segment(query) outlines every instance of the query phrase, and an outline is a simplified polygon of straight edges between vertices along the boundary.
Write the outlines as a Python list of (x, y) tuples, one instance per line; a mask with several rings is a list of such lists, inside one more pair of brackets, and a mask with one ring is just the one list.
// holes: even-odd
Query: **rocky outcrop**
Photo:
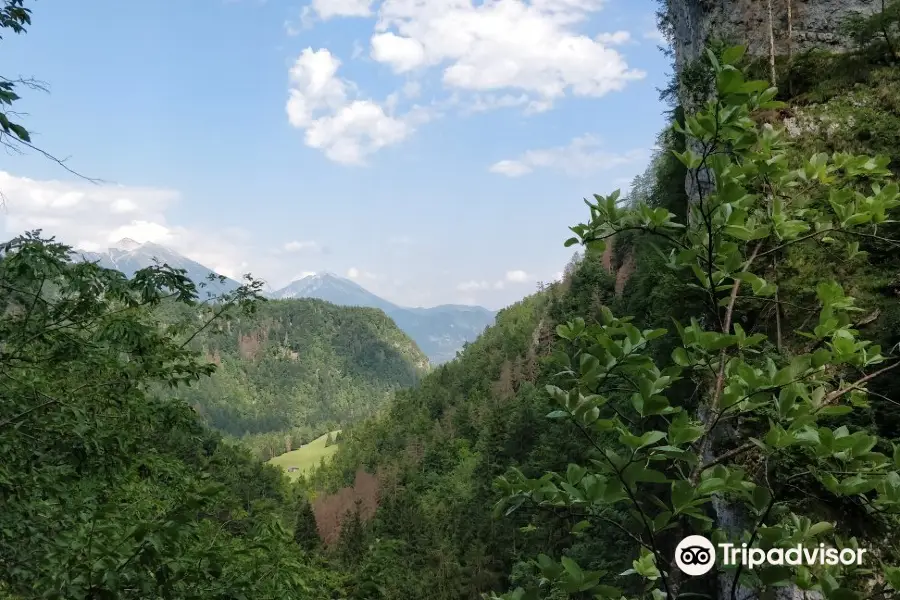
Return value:
[[(707, 42), (716, 38), (746, 45), (750, 55), (765, 57), (769, 52), (768, 0), (668, 0), (668, 20), (673, 38), (676, 64), (678, 69), (700, 56)], [(815, 48), (837, 51), (847, 50), (850, 42), (841, 33), (842, 22), (852, 13), (871, 13), (880, 5), (879, 0), (771, 0), (776, 54), (787, 55), (789, 44), (794, 54)], [(791, 34), (789, 37), (789, 9)]]

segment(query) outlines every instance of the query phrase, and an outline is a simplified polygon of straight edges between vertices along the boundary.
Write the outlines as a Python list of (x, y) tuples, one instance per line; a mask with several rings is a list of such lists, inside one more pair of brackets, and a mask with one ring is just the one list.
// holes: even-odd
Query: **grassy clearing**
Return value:
[[(329, 434), (325, 434), (311, 442), (297, 449), (270, 459), (269, 463), (283, 468), (292, 480), (308, 472), (320, 463), (323, 458), (327, 461), (338, 450), (338, 445), (325, 446), (326, 440)], [(297, 467), (296, 471), (291, 471), (291, 467)], [(330, 433), (337, 435), (337, 431)]]

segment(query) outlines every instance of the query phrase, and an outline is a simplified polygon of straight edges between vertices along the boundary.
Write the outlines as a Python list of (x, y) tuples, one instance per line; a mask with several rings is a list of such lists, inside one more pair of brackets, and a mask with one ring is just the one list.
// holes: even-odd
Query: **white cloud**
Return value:
[[(525, 106), (527, 113), (540, 112), (553, 106), (549, 104), (530, 99), (528, 95), (523, 93), (518, 95), (508, 94), (492, 94), (494, 93), (483, 94), (477, 93), (468, 98), (462, 108), (463, 114), (469, 114), (504, 108), (512, 108)], [(461, 104), (461, 100), (457, 97), (456, 102)]]
[(372, 49), (371, 57), (379, 62), (390, 63), (397, 73), (403, 73), (422, 65), (426, 60), (424, 46), (417, 40), (399, 36), (391, 32), (374, 35), (371, 40)]
[(503, 279), (498, 280), (493, 283), (483, 280), (471, 280), (460, 283), (456, 287), (457, 291), (467, 292), (471, 292), (493, 290), (501, 290), (505, 289), (507, 283), (521, 283), (529, 281), (531, 277), (528, 273), (522, 270), (511, 270), (506, 273)]
[(528, 151), (515, 160), (508, 159), (499, 161), (489, 167), (489, 171), (511, 177), (521, 176), (540, 168), (547, 168), (559, 170), (571, 175), (585, 175), (644, 160), (647, 156), (647, 150), (637, 149), (621, 153), (600, 150), (598, 140), (588, 134), (572, 140), (567, 146)]
[(528, 273), (522, 270), (513, 270), (507, 272), (505, 277), (507, 281), (512, 282), (519, 283), (527, 281), (530, 277)]
[(600, 97), (609, 92), (621, 89), (630, 81), (644, 77), (644, 73), (629, 68), (623, 57), (609, 45), (623, 42), (625, 32), (602, 35), (594, 39), (578, 33), (573, 27), (604, 7), (605, 0), (500, 0), (476, 4), (471, 0), (385, 0), (380, 8), (377, 26), (371, 40), (372, 58), (388, 64), (398, 73), (429, 67), (443, 67), (443, 83), (450, 88), (474, 92), (513, 90), (526, 93), (539, 107), (552, 105), (553, 101), (567, 95)]
[[(306, 145), (322, 150), (329, 159), (345, 164), (364, 165), (368, 156), (382, 148), (400, 143), (412, 134), (416, 125), (432, 118), (444, 103), (467, 113), (522, 106), (526, 114), (549, 111), (559, 99), (569, 96), (598, 97), (622, 89), (631, 81), (644, 78), (644, 72), (629, 67), (623, 55), (613, 47), (632, 40), (629, 31), (601, 33), (592, 38), (577, 29), (606, 5), (604, 0), (385, 0), (377, 7), (377, 20), (369, 41), (369, 57), (391, 67), (396, 74), (409, 73), (412, 78), (382, 101), (362, 98), (353, 83), (337, 75), (341, 62), (327, 49), (305, 49), (290, 70), (290, 92), (286, 108), (291, 125), (305, 132)], [(312, 0), (301, 17), (307, 25), (311, 14), (323, 18), (372, 16), (374, 0)], [(401, 100), (417, 98), (421, 93), (420, 75), (437, 68), (449, 96), (432, 101), (430, 110), (415, 106), (404, 114), (394, 112)]]
[(364, 17), (372, 15), (371, 6), (374, 0), (312, 0), (311, 7), (321, 19), (326, 20), (335, 17)]
[(366, 157), (381, 148), (400, 142), (412, 132), (415, 124), (428, 118), (420, 111), (411, 111), (403, 117), (396, 117), (386, 112), (384, 107), (371, 100), (350, 99), (350, 93), (354, 88), (353, 84), (336, 76), (341, 62), (326, 49), (313, 50), (307, 47), (300, 55), (290, 71), (291, 88), (286, 108), (290, 124), (305, 131), (305, 141), (308, 146), (322, 150), (330, 159), (343, 164), (363, 165)]
[(116, 213), (128, 213), (137, 211), (138, 209), (137, 205), (133, 201), (128, 198), (118, 198), (111, 204), (111, 210)]
[(374, 280), (378, 278), (375, 274), (359, 269), (355, 267), (351, 267), (346, 271), (346, 276), (350, 279), (356, 280), (361, 279), (365, 279)]
[(167, 222), (165, 213), (180, 197), (176, 191), (164, 189), (115, 185), (97, 185), (81, 182), (29, 179), (0, 171), (0, 188), (6, 198), (6, 208), (0, 215), (0, 226), (9, 237), (34, 229), (43, 229), (45, 235), (55, 235), (60, 241), (86, 251), (103, 250), (123, 238), (130, 238), (140, 243), (153, 242), (162, 244), (224, 275), (237, 278), (249, 269), (246, 260), (252, 251), (250, 246), (251, 236), (239, 229), (219, 230), (200, 230), (173, 225)]
[(286, 252), (295, 252), (306, 251), (319, 252), (322, 248), (316, 241), (290, 241), (283, 245), (282, 249)]
[(494, 164), (489, 168), (490, 172), (501, 174), (511, 177), (517, 177), (529, 173), (532, 169), (527, 165), (520, 161), (510, 160), (501, 160)]
[(599, 42), (606, 45), (622, 45), (631, 41), (632, 39), (630, 32), (622, 30), (614, 32), (597, 34), (594, 39)]

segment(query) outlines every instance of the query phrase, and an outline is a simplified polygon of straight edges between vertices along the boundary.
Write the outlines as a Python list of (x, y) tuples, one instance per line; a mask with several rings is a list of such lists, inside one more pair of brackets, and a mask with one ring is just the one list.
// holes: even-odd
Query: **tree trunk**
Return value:
[(792, 12), (792, 0), (786, 0), (787, 6), (787, 53), (788, 75), (788, 92), (793, 97), (792, 63), (793, 49), (793, 30), (792, 21), (793, 17)]
[(777, 272), (777, 259), (773, 258), (773, 269), (775, 272), (776, 289), (774, 298), (775, 304), (776, 328), (776, 346), (778, 351), (782, 352), (782, 337), (781, 314), (781, 306), (777, 286), (778, 281)]
[(768, 21), (769, 35), (769, 50), (770, 76), (771, 84), (774, 88), (777, 82), (775, 60), (775, 48), (774, 25), (773, 11), (772, 4), (772, 0), (767, 0)]

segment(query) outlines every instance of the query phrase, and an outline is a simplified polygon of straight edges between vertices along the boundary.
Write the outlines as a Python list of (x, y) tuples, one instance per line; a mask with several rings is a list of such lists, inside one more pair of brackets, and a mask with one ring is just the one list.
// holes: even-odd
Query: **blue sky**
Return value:
[(572, 252), (562, 246), (568, 227), (586, 217), (582, 197), (622, 187), (645, 167), (664, 118), (656, 89), (665, 85), (671, 67), (659, 48), (654, 23), (655, 0), (310, 0), (162, 0), (55, 2), (33, 2), (33, 24), (27, 35), (5, 38), (0, 68), (5, 76), (33, 76), (48, 83), (51, 93), (28, 92), (19, 105), (37, 145), (68, 160), (68, 166), (110, 183), (86, 184), (38, 155), (7, 156), (0, 179), (7, 206), (0, 218), (8, 234), (36, 227), (86, 249), (102, 248), (123, 237), (162, 243), (230, 276), (250, 272), (277, 287), (314, 270), (349, 276), (376, 293), (401, 304), (478, 303), (495, 309), (517, 300), (560, 272)]

